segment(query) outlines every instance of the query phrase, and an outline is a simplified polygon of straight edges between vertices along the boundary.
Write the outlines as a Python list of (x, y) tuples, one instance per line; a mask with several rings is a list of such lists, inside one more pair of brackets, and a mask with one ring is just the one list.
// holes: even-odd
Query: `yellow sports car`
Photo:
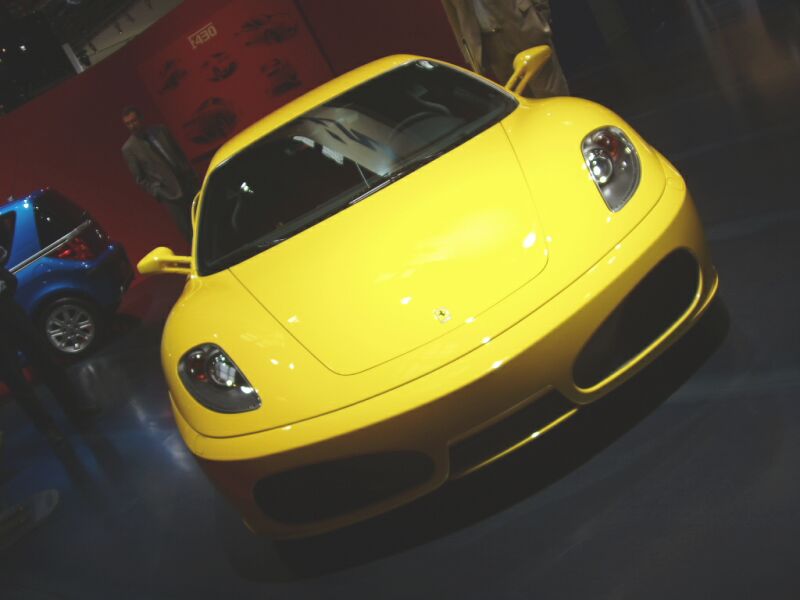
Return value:
[(520, 93), (550, 55), (545, 46), (518, 55), (514, 75), (505, 88), (466, 70), (431, 59), (403, 55), (378, 60), (335, 79), (274, 112), (232, 139), (217, 152), (193, 209), (196, 236), (190, 258), (159, 247), (140, 261), (140, 272), (187, 274), (187, 286), (167, 320), (162, 343), (162, 361), (180, 434), (214, 483), (239, 509), (250, 528), (281, 539), (316, 534), (384, 512), (487, 465), (548, 431), (629, 378), (690, 328), (709, 305), (719, 285), (693, 202), (679, 173), (618, 116), (603, 107), (578, 98), (527, 99)]

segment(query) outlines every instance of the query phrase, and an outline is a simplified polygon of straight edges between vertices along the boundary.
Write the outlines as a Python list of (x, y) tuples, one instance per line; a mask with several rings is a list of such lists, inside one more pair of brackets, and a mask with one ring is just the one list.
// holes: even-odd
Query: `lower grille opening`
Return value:
[(574, 367), (573, 375), (576, 385), (581, 388), (590, 388), (620, 369), (661, 335), (681, 317), (691, 305), (697, 293), (699, 280), (699, 267), (693, 256), (687, 250), (678, 250), (667, 256), (644, 278), (596, 331), (579, 355)]
[(451, 446), (450, 451), (450, 471), (452, 477), (457, 477), (520, 443), (574, 409), (573, 405), (556, 391), (551, 391), (504, 419)]
[(261, 480), (254, 486), (254, 496), (257, 503), (267, 517), (280, 522), (295, 524), (309, 523), (343, 515), (385, 500), (422, 484), (430, 478), (434, 471), (433, 461), (426, 455), (415, 452), (398, 451), (350, 458), (313, 465), (271, 476)]

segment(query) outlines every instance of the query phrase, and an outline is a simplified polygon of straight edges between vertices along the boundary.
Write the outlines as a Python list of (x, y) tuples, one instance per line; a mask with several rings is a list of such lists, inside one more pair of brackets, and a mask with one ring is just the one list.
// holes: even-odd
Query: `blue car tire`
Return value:
[(85, 356), (97, 346), (104, 328), (104, 321), (101, 310), (92, 302), (83, 298), (71, 297), (62, 297), (47, 304), (39, 313), (37, 320), (37, 325), (43, 337), (49, 345), (58, 355), (75, 358)]

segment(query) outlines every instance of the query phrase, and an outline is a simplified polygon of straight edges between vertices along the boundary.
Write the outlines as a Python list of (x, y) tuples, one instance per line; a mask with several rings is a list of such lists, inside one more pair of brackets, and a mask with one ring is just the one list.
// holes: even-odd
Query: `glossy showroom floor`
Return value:
[[(598, 54), (569, 73), (574, 92), (614, 107), (681, 168), (694, 192), (721, 277), (724, 302), (703, 324), (648, 370), (617, 393), (513, 457), (396, 512), (352, 528), (306, 542), (275, 544), (251, 536), (205, 479), (182, 444), (171, 417), (158, 357), (160, 325), (182, 282), (163, 278), (134, 288), (125, 308), (142, 319), (121, 319), (116, 338), (91, 359), (72, 367), (72, 374), (104, 410), (92, 426), (79, 431), (63, 420), (69, 444), (55, 452), (10, 402), (0, 402), (0, 427), (7, 436), (0, 471), (0, 504), (10, 504), (46, 487), (60, 490), (62, 500), (52, 515), (0, 558), (0, 596), (4, 600), (62, 598), (482, 598), (800, 598), (800, 269), (800, 221), (798, 147), (800, 130), (800, 9), (796, 2), (741, 0), (628, 3), (658, 7), (630, 14), (638, 34), (600, 36), (590, 44)], [(569, 10), (557, 9), (558, 29), (571, 28)], [(565, 58), (580, 39), (564, 34)]]

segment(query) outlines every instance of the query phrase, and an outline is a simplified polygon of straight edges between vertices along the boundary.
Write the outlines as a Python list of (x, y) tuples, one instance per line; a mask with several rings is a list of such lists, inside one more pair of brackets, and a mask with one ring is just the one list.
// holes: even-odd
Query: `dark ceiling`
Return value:
[(56, 35), (62, 43), (69, 43), (74, 49), (79, 50), (95, 35), (118, 19), (125, 18), (124, 12), (136, 0), (0, 0), (0, 12), (5, 11), (9, 17), (21, 17), (37, 12), (43, 14), (50, 23)]

